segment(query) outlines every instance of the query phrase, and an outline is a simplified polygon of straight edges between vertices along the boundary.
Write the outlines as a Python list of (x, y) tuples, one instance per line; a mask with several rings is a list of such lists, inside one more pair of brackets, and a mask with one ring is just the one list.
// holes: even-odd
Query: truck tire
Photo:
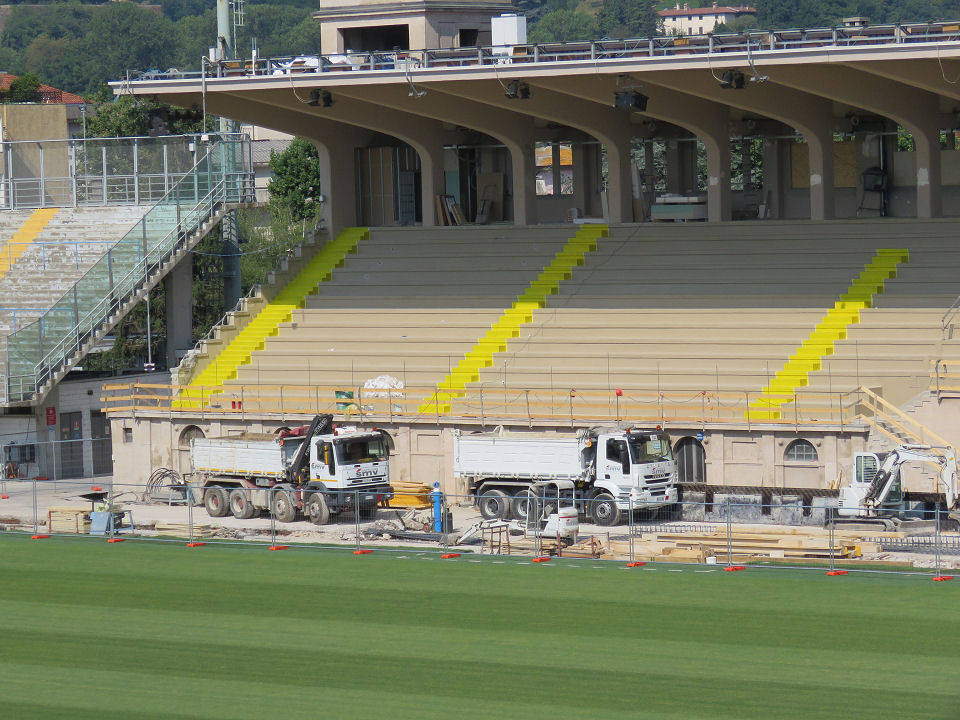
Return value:
[(613, 526), (619, 523), (620, 519), (620, 512), (616, 504), (615, 498), (608, 493), (599, 493), (593, 498), (592, 505), (592, 514), (595, 524), (606, 527)]
[(314, 524), (320, 526), (328, 523), (330, 515), (329, 508), (325, 498), (322, 493), (311, 493), (307, 498), (305, 502), (305, 511), (310, 521)]
[(214, 517), (225, 517), (230, 511), (227, 491), (223, 488), (219, 487), (210, 487), (205, 489), (203, 496), (204, 505), (209, 516)]
[(531, 490), (525, 489), (518, 492), (513, 498), (511, 504), (511, 508), (513, 517), (521, 521), (526, 521), (528, 512), (534, 508), (542, 510), (542, 501), (538, 500), (536, 494)]
[(510, 505), (510, 499), (503, 491), (497, 490), (486, 490), (478, 499), (478, 504), (482, 517), (487, 520), (496, 519), (504, 520), (509, 519)]
[(241, 489), (233, 489), (229, 495), (229, 504), (230, 510), (235, 518), (240, 519), (248, 519), (254, 517), (256, 510), (250, 501), (245, 491)]
[(278, 521), (286, 523), (293, 522), (297, 519), (297, 507), (293, 495), (288, 491), (281, 491), (273, 492), (272, 505), (272, 511), (274, 516)]

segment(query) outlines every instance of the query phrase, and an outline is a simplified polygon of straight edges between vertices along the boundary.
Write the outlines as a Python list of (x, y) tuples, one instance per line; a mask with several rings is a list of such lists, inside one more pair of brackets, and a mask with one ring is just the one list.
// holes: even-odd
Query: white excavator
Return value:
[(960, 491), (956, 453), (952, 447), (935, 447), (927, 445), (900, 445), (886, 453), (855, 453), (851, 482), (841, 488), (835, 523), (839, 525), (890, 530), (931, 530), (937, 521), (909, 518), (901, 480), (901, 467), (906, 463), (919, 463), (933, 466), (937, 472), (936, 494), (943, 493), (945, 502), (940, 522), (940, 530), (960, 530)]

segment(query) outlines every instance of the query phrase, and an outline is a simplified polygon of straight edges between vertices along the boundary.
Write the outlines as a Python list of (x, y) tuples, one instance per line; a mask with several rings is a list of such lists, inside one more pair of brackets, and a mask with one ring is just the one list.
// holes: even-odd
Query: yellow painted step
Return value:
[[(568, 241), (509, 308), (505, 309), (500, 317), (465, 355), (463, 360), (437, 385), (438, 390), (465, 390), (467, 384), (479, 381), (479, 369), (493, 366), (493, 355), (506, 350), (508, 340), (520, 336), (519, 327), (532, 321), (534, 310), (546, 307), (546, 296), (559, 293), (559, 283), (572, 277), (572, 268), (583, 264), (585, 254), (597, 248), (597, 238), (606, 236), (608, 232), (606, 226), (592, 225), (581, 227), (575, 236)], [(436, 393), (424, 398), (417, 411), (423, 414), (445, 414), (451, 412), (452, 405), (447, 398), (439, 397)]]
[(185, 398), (199, 398), (198, 388), (219, 386), (236, 376), (239, 366), (248, 363), (253, 352), (264, 347), (267, 338), (278, 334), (280, 324), (291, 321), (294, 310), (303, 305), (307, 296), (314, 291), (320, 283), (329, 280), (335, 267), (341, 264), (347, 254), (355, 251), (359, 242), (369, 236), (368, 230), (363, 228), (353, 228), (346, 230), (318, 251), (295, 277), (280, 290), (272, 302), (262, 309), (202, 371), (195, 376), (187, 387), (181, 390), (181, 402), (191, 402)]
[(779, 407), (791, 400), (790, 395), (810, 383), (809, 374), (821, 370), (821, 358), (834, 352), (835, 343), (846, 338), (849, 325), (860, 323), (860, 310), (873, 306), (874, 295), (884, 292), (885, 281), (896, 277), (898, 264), (908, 261), (909, 254), (905, 249), (893, 248), (884, 248), (876, 251), (875, 256), (851, 282), (846, 291), (818, 322), (808, 337), (796, 350), (763, 390), (760, 397), (750, 403), (745, 413), (746, 418), (757, 420), (765, 419), (770, 420), (780, 419)]
[(4, 247), (0, 248), (0, 279), (4, 276), (28, 248), (39, 236), (46, 226), (56, 215), (60, 210), (56, 208), (42, 208), (33, 211), (30, 216), (16, 231)]

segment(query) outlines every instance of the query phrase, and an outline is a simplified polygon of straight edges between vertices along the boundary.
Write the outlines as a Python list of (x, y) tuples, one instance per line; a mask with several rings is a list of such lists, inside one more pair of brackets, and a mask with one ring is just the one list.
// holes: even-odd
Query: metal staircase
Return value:
[(10, 405), (30, 405), (41, 401), (55, 384), (63, 377), (218, 223), (224, 214), (242, 204), (254, 201), (254, 183), (249, 140), (244, 134), (211, 135), (205, 147), (198, 152), (198, 162), (159, 202), (49, 309), (37, 320), (11, 334), (7, 339), (5, 397), (0, 399)]

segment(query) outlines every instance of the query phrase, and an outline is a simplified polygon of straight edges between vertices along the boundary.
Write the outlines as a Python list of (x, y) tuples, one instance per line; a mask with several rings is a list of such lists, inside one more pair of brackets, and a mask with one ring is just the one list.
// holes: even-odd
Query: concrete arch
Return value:
[(634, 73), (646, 82), (662, 87), (666, 87), (707, 100), (780, 121), (796, 129), (807, 140), (810, 156), (810, 217), (815, 220), (832, 219), (835, 215), (833, 177), (833, 108), (831, 102), (820, 96), (794, 90), (770, 83), (750, 83), (742, 90), (721, 89), (710, 70), (680, 70), (669, 74), (671, 85), (667, 86), (663, 77), (652, 73)]
[(411, 95), (410, 86), (383, 85), (353, 87), (336, 93), (356, 99), (369, 101), (374, 97), (393, 108), (413, 116), (454, 124), (481, 132), (501, 142), (510, 153), (514, 182), (514, 223), (520, 225), (531, 224), (536, 216), (535, 203), (536, 197), (533, 182), (533, 144), (536, 137), (536, 128), (530, 118), (521, 114), (508, 111), (490, 112), (488, 108), (464, 98), (447, 95), (425, 85), (426, 94), (419, 96)]
[[(649, 97), (644, 116), (676, 125), (696, 134), (705, 146), (707, 158), (707, 183), (708, 217), (710, 221), (730, 220), (732, 216), (732, 205), (730, 185), (730, 160), (729, 113), (726, 106), (707, 101), (666, 88), (643, 85), (642, 92)], [(531, 84), (602, 105), (608, 108), (612, 107), (614, 92), (621, 89), (616, 76), (605, 75), (596, 77), (570, 76), (559, 78), (536, 78)]]
[(436, 83), (436, 90), (459, 97), (468, 97), (480, 103), (505, 111), (510, 111), (577, 129), (595, 138), (605, 146), (607, 153), (608, 174), (612, 181), (608, 187), (607, 195), (610, 220), (614, 222), (632, 221), (630, 143), (635, 131), (628, 114), (587, 101), (576, 102), (566, 95), (543, 89), (535, 90), (535, 102), (506, 98), (501, 83), (488, 81)]
[(798, 90), (861, 108), (892, 119), (904, 127), (913, 135), (916, 148), (917, 204), (917, 216), (923, 218), (942, 216), (940, 138), (941, 127), (952, 127), (954, 118), (941, 115), (939, 97), (930, 92), (846, 67), (834, 67), (829, 83), (815, 82), (799, 67), (778, 67), (769, 71), (770, 81)]

